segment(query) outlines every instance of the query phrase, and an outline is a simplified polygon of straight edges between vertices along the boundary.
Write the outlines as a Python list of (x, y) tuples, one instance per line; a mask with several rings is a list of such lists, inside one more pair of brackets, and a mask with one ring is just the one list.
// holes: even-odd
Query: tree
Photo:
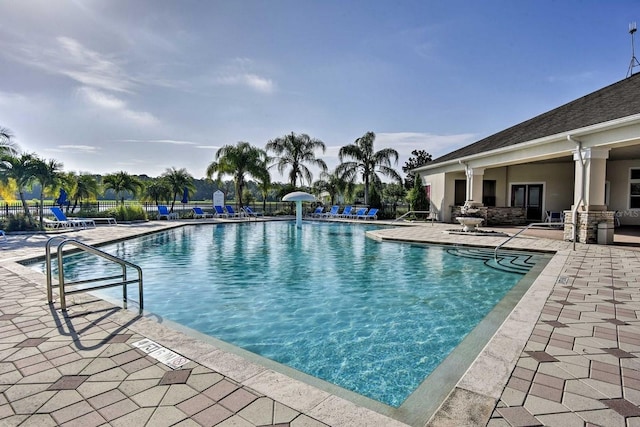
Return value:
[(244, 189), (246, 176), (250, 175), (256, 179), (269, 173), (265, 167), (265, 160), (267, 156), (265, 151), (253, 146), (247, 142), (241, 141), (234, 145), (226, 145), (222, 147), (216, 152), (215, 159), (206, 169), (206, 175), (210, 180), (214, 174), (217, 174), (217, 181), (220, 182), (223, 175), (227, 174), (233, 176), (235, 187), (236, 201), (239, 208), (243, 206), (242, 193)]
[[(352, 144), (347, 145), (340, 148), (338, 156), (341, 163), (337, 166), (336, 171), (344, 181), (353, 182), (360, 175), (364, 183), (364, 202), (368, 205), (369, 197), (369, 189), (370, 183), (380, 181), (377, 172), (394, 179), (401, 183), (402, 180), (399, 174), (392, 168), (391, 164), (392, 158), (397, 165), (399, 155), (396, 150), (389, 148), (384, 148), (374, 153), (373, 146), (375, 135), (373, 132), (368, 132), (359, 138)], [(350, 161), (343, 161), (348, 158), (353, 159)]]
[(386, 200), (392, 202), (394, 214), (395, 214), (396, 210), (397, 203), (407, 195), (407, 192), (402, 184), (391, 183), (386, 185), (383, 191), (383, 195)]
[(271, 179), (268, 169), (268, 163), (272, 160), (267, 156), (265, 156), (263, 164), (263, 173), (259, 175), (254, 177), (256, 179), (258, 188), (261, 194), (263, 203), (263, 214), (266, 214), (266, 203), (269, 192), (272, 186)]
[(32, 226), (35, 225), (25, 198), (25, 190), (35, 181), (35, 177), (38, 169), (38, 163), (39, 159), (34, 154), (24, 153), (19, 156), (15, 156), (6, 154), (0, 156), (0, 181), (6, 183), (10, 180), (14, 181), (16, 185), (24, 211), (25, 215)]
[(13, 141), (13, 136), (10, 130), (4, 127), (0, 127), (0, 154), (17, 155), (19, 151), (17, 145)]
[(315, 151), (321, 149), (323, 154), (326, 150), (326, 146), (321, 140), (315, 139), (306, 134), (301, 134), (297, 135), (293, 133), (275, 139), (268, 142), (266, 145), (266, 151), (273, 151), (276, 155), (275, 160), (279, 173), (284, 174), (285, 168), (290, 167), (289, 177), (289, 181), (292, 186), (296, 187), (298, 178), (300, 178), (300, 185), (304, 185), (305, 179), (310, 185), (312, 181), (312, 172), (304, 165), (307, 163), (318, 167), (323, 171), (327, 170), (326, 163), (321, 159), (316, 158)]
[(62, 167), (62, 163), (52, 159), (48, 160), (43, 160), (36, 157), (35, 156), (34, 177), (41, 185), (39, 211), (39, 216), (40, 228), (43, 228), (43, 207), (44, 194), (49, 190), (53, 194), (58, 189), (61, 182)]
[(405, 163), (402, 169), (406, 174), (405, 180), (404, 184), (406, 189), (409, 190), (414, 186), (415, 177), (413, 173), (410, 171), (424, 165), (432, 160), (432, 156), (424, 150), (412, 150), (412, 156)]
[(171, 200), (171, 189), (168, 183), (163, 179), (153, 179), (147, 182), (146, 182), (143, 195), (143, 199), (150, 200), (154, 202), (156, 206), (159, 205), (160, 200), (167, 201)]
[(319, 180), (314, 183), (314, 190), (318, 195), (323, 192), (327, 192), (331, 199), (331, 205), (334, 205), (336, 196), (341, 195), (352, 195), (355, 185), (351, 182), (345, 181), (334, 169), (334, 173), (322, 172)]
[(78, 201), (80, 201), (80, 207), (82, 210), (82, 203), (86, 200), (95, 199), (100, 191), (100, 187), (94, 176), (86, 173), (75, 176), (75, 185), (69, 190), (69, 196), (73, 201), (73, 208), (71, 208), (71, 212), (75, 211), (75, 210), (78, 205)]
[(170, 212), (173, 212), (174, 207), (177, 196), (183, 192), (185, 187), (189, 193), (193, 193), (195, 190), (195, 186), (193, 182), (193, 177), (189, 174), (185, 168), (177, 169), (173, 167), (168, 169), (162, 174), (162, 178), (164, 179), (172, 193), (172, 199)]
[(430, 202), (428, 198), (424, 187), (422, 183), (422, 179), (420, 175), (416, 175), (414, 181), (414, 185), (412, 189), (408, 192), (407, 196), (407, 200), (410, 205), (410, 210), (417, 211), (426, 211), (430, 210)]
[(107, 175), (103, 177), (103, 184), (105, 189), (112, 189), (116, 194), (116, 201), (119, 195), (120, 196), (122, 205), (124, 206), (125, 193), (130, 192), (135, 197), (141, 190), (143, 186), (141, 182), (138, 179), (123, 171), (121, 171), (116, 173)]

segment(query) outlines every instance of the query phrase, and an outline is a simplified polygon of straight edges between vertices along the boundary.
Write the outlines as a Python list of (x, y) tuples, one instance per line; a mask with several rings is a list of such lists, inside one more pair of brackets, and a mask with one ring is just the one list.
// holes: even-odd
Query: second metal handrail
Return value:
[[(53, 302), (53, 288), (51, 254), (51, 247), (54, 241), (62, 238), (64, 240), (57, 246), (57, 254), (59, 289), (61, 309), (66, 312), (66, 295), (119, 286), (123, 286), (123, 307), (127, 309), (127, 284), (138, 283), (139, 291), (139, 309), (141, 313), (143, 309), (143, 286), (142, 269), (138, 266), (132, 263), (74, 239), (68, 239), (61, 236), (55, 236), (48, 240), (45, 247), (45, 256), (47, 284), (47, 296), (49, 305)], [(72, 245), (82, 251), (96, 255), (122, 266), (122, 273), (114, 275), (82, 280), (67, 282), (64, 275), (63, 256), (63, 250), (65, 245)], [(67, 290), (66, 287), (92, 283), (105, 282), (106, 280), (110, 282), (89, 287)], [(133, 279), (127, 279), (127, 267), (134, 268), (137, 272), (137, 278)]]
[(411, 214), (417, 214), (415, 213), (422, 214), (427, 214), (430, 216), (426, 219), (428, 220), (430, 219), (433, 225), (434, 220), (438, 218), (432, 216), (433, 212), (429, 211), (415, 211), (411, 210), (397, 218), (391, 222), (395, 222), (403, 219), (407, 216)]
[(568, 225), (572, 226), (574, 231), (573, 236), (574, 236), (572, 240), (573, 244), (573, 250), (575, 251), (575, 243), (576, 238), (575, 233), (575, 224), (572, 222), (546, 222), (542, 223), (533, 223), (529, 224), (524, 228), (508, 238), (503, 242), (496, 246), (494, 250), (494, 259), (497, 259), (497, 254), (499, 249), (504, 245), (522, 233), (534, 226), (561, 226)]

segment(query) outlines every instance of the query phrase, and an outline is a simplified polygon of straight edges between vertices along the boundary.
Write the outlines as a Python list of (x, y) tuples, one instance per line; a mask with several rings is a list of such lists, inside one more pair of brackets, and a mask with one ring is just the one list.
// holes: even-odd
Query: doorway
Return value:
[(512, 184), (511, 189), (511, 207), (522, 207), (526, 208), (526, 219), (536, 221), (542, 220), (543, 206), (543, 184)]

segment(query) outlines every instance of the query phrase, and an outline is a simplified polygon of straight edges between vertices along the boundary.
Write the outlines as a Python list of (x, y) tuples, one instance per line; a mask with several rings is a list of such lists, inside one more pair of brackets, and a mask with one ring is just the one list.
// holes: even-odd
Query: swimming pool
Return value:
[[(102, 249), (140, 265), (145, 272), (145, 308), (164, 317), (384, 403), (397, 407), (521, 278), (521, 274), (507, 273), (486, 267), (483, 257), (460, 257), (451, 254), (453, 248), (378, 242), (364, 237), (364, 232), (375, 227), (340, 223), (305, 223), (301, 230), (288, 222), (189, 226), (106, 246)], [(79, 255), (64, 263), (67, 275), (85, 278), (106, 273), (109, 267)], [(117, 298), (120, 291), (115, 290), (111, 295)]]

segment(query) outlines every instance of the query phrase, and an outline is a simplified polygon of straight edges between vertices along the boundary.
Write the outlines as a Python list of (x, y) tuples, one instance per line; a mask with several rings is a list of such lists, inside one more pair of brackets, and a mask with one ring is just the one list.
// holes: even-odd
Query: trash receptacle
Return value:
[(606, 221), (598, 224), (597, 233), (597, 244), (613, 244), (614, 229), (613, 225), (609, 225)]

